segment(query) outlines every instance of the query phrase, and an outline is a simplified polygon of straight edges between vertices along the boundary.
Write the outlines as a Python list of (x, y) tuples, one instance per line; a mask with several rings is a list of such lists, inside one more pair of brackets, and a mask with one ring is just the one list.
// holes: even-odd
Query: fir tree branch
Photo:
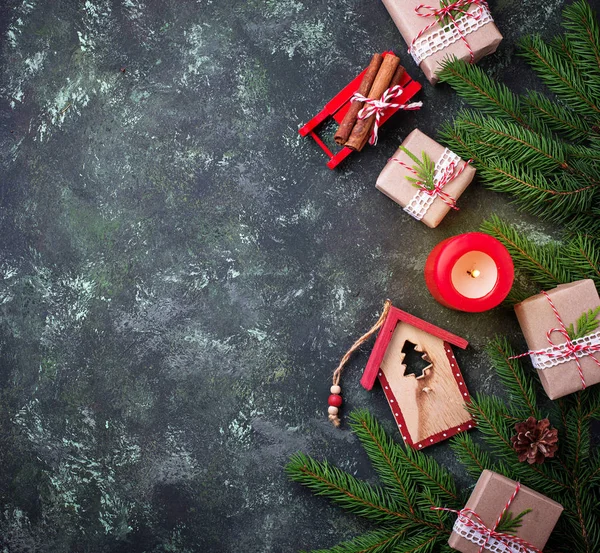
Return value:
[(548, 86), (559, 98), (558, 103), (535, 91), (519, 97), (504, 85), (496, 82), (479, 68), (453, 59), (444, 64), (441, 75), (464, 98), (477, 109), (477, 113), (467, 112), (461, 113), (452, 126), (446, 125), (440, 134), (460, 156), (473, 158), (482, 181), (493, 190), (511, 193), (520, 207), (547, 220), (564, 224), (573, 232), (584, 232), (600, 238), (600, 74), (598, 66), (600, 28), (592, 11), (586, 2), (579, 0), (565, 11), (565, 25), (567, 33), (545, 44), (538, 35), (523, 40), (523, 55)]
[(515, 454), (510, 441), (511, 431), (505, 422), (509, 415), (505, 406), (500, 398), (481, 395), (478, 393), (468, 406), (468, 409), (474, 418), (487, 443), (490, 444), (494, 452), (498, 455)]
[(356, 479), (326, 462), (319, 462), (309, 457), (299, 453), (292, 457), (286, 468), (286, 472), (291, 479), (308, 487), (316, 494), (326, 496), (349, 511), (371, 520), (383, 523), (398, 523), (398, 521), (406, 521), (409, 517), (384, 490), (378, 489)]
[(407, 531), (403, 530), (398, 531), (393, 529), (389, 530), (385, 529), (366, 533), (351, 540), (343, 542), (330, 549), (321, 549), (312, 551), (311, 553), (392, 553), (400, 540)]
[(359, 410), (351, 412), (350, 419), (350, 426), (361, 442), (382, 482), (395, 492), (404, 507), (408, 510), (411, 517), (415, 517), (415, 510), (413, 506), (416, 496), (416, 491), (411, 480), (399, 472), (398, 450), (399, 446), (389, 437), (385, 433), (383, 429), (367, 410)]
[(502, 221), (495, 215), (481, 225), (481, 230), (497, 238), (508, 250), (516, 266), (525, 273), (543, 289), (550, 289), (559, 284), (570, 281), (570, 273), (558, 264), (557, 255), (559, 250), (555, 247), (541, 247), (534, 244), (520, 235), (515, 229)]
[(445, 143), (456, 153), (463, 159), (472, 159), (480, 164), (482, 161), (475, 150), (473, 145), (468, 143), (465, 137), (460, 134), (452, 123), (447, 122), (442, 124), (439, 134), (441, 140)]
[(463, 498), (458, 495), (454, 481), (448, 471), (422, 452), (415, 451), (411, 448), (400, 449), (399, 452), (404, 468), (408, 473), (416, 482), (425, 487), (433, 487), (442, 500), (452, 507), (459, 507), (463, 502)]
[(445, 507), (445, 505), (441, 503), (439, 497), (434, 496), (429, 488), (423, 488), (419, 494), (418, 505), (422, 513), (429, 515), (431, 521), (436, 523), (438, 527), (438, 531), (442, 533), (450, 534), (452, 526), (449, 522), (449, 512), (440, 510), (432, 509), (432, 507)]
[(587, 479), (584, 483), (584, 485), (596, 485), (600, 484), (600, 459), (596, 459), (596, 465)]
[(500, 466), (493, 462), (490, 455), (474, 442), (471, 436), (467, 433), (460, 433), (451, 438), (450, 446), (456, 455), (461, 464), (465, 467), (470, 476), (474, 478), (478, 478), (483, 470), (490, 470), (504, 474), (503, 470)]
[(463, 111), (455, 121), (455, 125), (459, 130), (464, 128), (470, 132), (475, 133), (477, 137), (485, 143), (495, 145), (514, 161), (532, 166), (535, 170), (546, 171), (551, 170), (557, 167), (568, 171), (569, 167), (566, 161), (566, 149), (564, 144), (551, 137), (539, 135), (527, 129), (506, 121), (481, 116), (473, 112)]
[(514, 121), (525, 127), (530, 127), (521, 112), (520, 98), (504, 85), (493, 80), (482, 71), (480, 67), (466, 63), (454, 58), (444, 62), (441, 70), (438, 74), (441, 82), (448, 82), (459, 95), (473, 106), (490, 115), (505, 120)]
[(575, 238), (569, 241), (565, 249), (565, 255), (571, 264), (574, 275), (580, 278), (589, 278), (593, 279), (597, 287), (600, 287), (600, 247), (598, 247), (598, 243), (594, 240), (579, 233)]
[(600, 29), (595, 16), (588, 3), (582, 0), (579, 0), (564, 10), (563, 15), (563, 25), (568, 31), (567, 35), (573, 44), (574, 49), (581, 60), (585, 69), (584, 73), (590, 75), (590, 79), (599, 80), (600, 76)]
[(592, 208), (589, 212), (569, 214), (565, 214), (564, 223), (568, 232), (572, 234), (584, 236), (587, 239), (596, 243), (594, 247), (598, 247), (598, 242), (600, 242), (600, 209), (596, 209)]
[(582, 403), (582, 394), (577, 394), (575, 408), (570, 409), (566, 417), (566, 427), (571, 438), (566, 443), (563, 449), (565, 457), (571, 463), (573, 476), (576, 478), (579, 471), (581, 462), (589, 459), (590, 449), (590, 433), (589, 420), (584, 415)]
[(431, 534), (428, 532), (422, 532), (417, 536), (404, 540), (394, 549), (394, 553), (428, 553), (432, 552), (434, 547), (440, 536), (439, 534)]
[[(548, 133), (538, 134), (507, 121), (486, 117), (470, 111), (462, 111), (454, 123), (455, 133), (473, 137), (472, 143), (478, 151), (479, 159), (497, 160), (500, 151), (501, 156), (514, 165), (519, 164), (523, 174), (529, 175), (528, 182), (535, 182), (537, 174), (548, 175), (546, 185), (541, 185), (542, 190), (549, 194), (564, 195), (571, 195), (589, 190), (593, 192), (600, 183), (600, 179), (590, 164), (591, 159), (589, 155), (573, 162), (568, 161), (569, 149), (565, 143), (553, 137)], [(581, 182), (574, 181), (573, 186), (561, 175), (561, 171), (571, 174)], [(590, 204), (589, 200), (577, 205), (579, 211), (584, 209)], [(538, 175), (537, 179), (543, 182)]]
[(574, 50), (572, 45), (567, 35), (560, 35), (553, 37), (549, 44), (552, 50), (563, 57), (564, 59), (569, 65), (574, 73), (584, 82), (586, 82), (585, 75), (586, 70), (579, 65), (581, 61)]
[(518, 359), (509, 359), (516, 354), (506, 339), (497, 337), (487, 346), (486, 350), (492, 361), (498, 375), (502, 383), (509, 393), (510, 405), (524, 411), (522, 418), (532, 416), (538, 419), (542, 418), (540, 412), (536, 406), (536, 396), (533, 379), (526, 374), (521, 363)]
[(576, 113), (557, 103), (552, 101), (537, 91), (529, 91), (523, 98), (528, 119), (533, 122), (540, 118), (547, 124), (552, 131), (559, 133), (566, 138), (573, 141), (582, 142), (586, 141), (594, 132), (587, 121)]
[(585, 406), (584, 417), (588, 419), (593, 419), (600, 420), (600, 388), (596, 386), (585, 391), (584, 394), (586, 398)]
[(591, 95), (585, 83), (578, 75), (575, 69), (567, 63), (548, 45), (544, 43), (540, 36), (525, 37), (521, 42), (522, 55), (526, 58), (545, 84), (555, 93), (582, 115), (593, 117), (596, 121), (600, 115), (600, 108), (590, 99)]

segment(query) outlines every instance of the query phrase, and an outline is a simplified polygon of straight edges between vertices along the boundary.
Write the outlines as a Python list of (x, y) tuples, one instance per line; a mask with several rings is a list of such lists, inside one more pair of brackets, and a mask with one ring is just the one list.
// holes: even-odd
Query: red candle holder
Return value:
[(451, 237), (443, 241), (432, 250), (425, 264), (425, 281), (430, 292), (437, 301), (446, 307), (467, 312), (481, 312), (494, 308), (504, 300), (510, 291), (514, 278), (514, 267), (509, 252), (497, 239), (484, 233), (474, 232)]

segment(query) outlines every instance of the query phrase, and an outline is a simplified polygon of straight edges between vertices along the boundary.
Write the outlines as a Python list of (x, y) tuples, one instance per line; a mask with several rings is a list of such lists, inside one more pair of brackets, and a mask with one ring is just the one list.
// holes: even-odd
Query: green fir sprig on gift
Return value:
[(407, 175), (405, 178), (415, 187), (420, 188), (422, 187), (428, 190), (434, 190), (435, 186), (435, 164), (424, 150), (420, 159), (404, 146), (400, 146), (400, 150), (406, 154), (415, 164), (412, 168), (416, 173), (416, 178)]
[[(468, 11), (471, 5), (469, 5), (456, 8), (451, 10), (450, 15), (446, 15), (442, 17), (438, 17), (438, 21), (441, 26), (444, 26), (451, 22), (453, 18), (456, 21), (463, 17)], [(446, 8), (455, 2), (455, 0), (440, 0), (440, 8)]]
[[(570, 553), (598, 553), (600, 546), (600, 455), (591, 438), (591, 423), (600, 420), (600, 385), (558, 400), (550, 406), (548, 416), (552, 425), (558, 429), (558, 452), (543, 464), (520, 463), (511, 442), (515, 424), (529, 417), (542, 418), (542, 409), (538, 403), (539, 379), (533, 371), (526, 371), (522, 361), (510, 358), (516, 353), (505, 339), (497, 338), (486, 348), (506, 396), (477, 394), (469, 405), (469, 410), (477, 424), (478, 431), (457, 434), (451, 441), (451, 448), (470, 476), (476, 480), (484, 469), (496, 471), (561, 503), (565, 510), (545, 549), (549, 553), (564, 552), (567, 543)], [(388, 436), (378, 422), (367, 411), (355, 411), (350, 418), (350, 425), (365, 450), (380, 481), (380, 486), (364, 482), (324, 461), (319, 461), (302, 454), (294, 455), (286, 469), (291, 479), (306, 486), (318, 495), (326, 497), (350, 512), (369, 520), (377, 528), (329, 549), (319, 549), (314, 553), (448, 553), (447, 540), (456, 516), (445, 511), (430, 510), (434, 506), (459, 510), (463, 508), (468, 494), (459, 489), (451, 473), (425, 452), (413, 450)], [(528, 512), (506, 515), (500, 530), (512, 534), (526, 520)]]
[[(585, 272), (600, 282), (600, 29), (596, 16), (585, 0), (578, 0), (564, 10), (563, 25), (565, 32), (548, 43), (538, 36), (528, 37), (521, 41), (521, 54), (551, 92), (552, 97), (533, 90), (519, 95), (505, 85), (494, 80), (478, 67), (455, 59), (447, 62), (440, 74), (441, 80), (449, 83), (474, 109), (462, 111), (453, 122), (444, 126), (441, 135), (444, 142), (463, 158), (472, 158), (482, 181), (493, 190), (510, 194), (520, 208), (551, 222), (563, 225), (567, 232), (564, 251), (577, 257), (576, 265), (569, 269), (560, 269), (565, 273)], [(535, 271), (540, 279), (547, 280), (553, 269), (550, 265), (543, 264)], [(533, 247), (538, 254), (547, 255), (548, 248)], [(523, 241), (528, 242), (523, 233), (514, 231)]]
[(585, 313), (583, 313), (576, 323), (576, 329), (572, 322), (567, 328), (567, 333), (571, 340), (581, 338), (594, 332), (600, 324), (600, 320), (597, 318), (600, 313), (600, 305), (596, 309), (591, 309)]
[(500, 520), (496, 529), (499, 532), (513, 534), (522, 526), (524, 516), (533, 511), (531, 509), (527, 509), (515, 516), (511, 511), (505, 511), (502, 516)]

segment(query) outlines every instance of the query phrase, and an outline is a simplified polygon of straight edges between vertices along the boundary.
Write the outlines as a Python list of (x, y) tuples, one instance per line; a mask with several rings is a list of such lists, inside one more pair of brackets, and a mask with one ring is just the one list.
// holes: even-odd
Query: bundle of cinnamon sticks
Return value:
[[(400, 65), (400, 59), (395, 55), (388, 53), (385, 57), (377, 53), (373, 56), (357, 92), (367, 98), (379, 100), (387, 89), (399, 84), (405, 72), (405, 68)], [(367, 142), (375, 121), (375, 115), (362, 119), (358, 119), (358, 113), (364, 107), (364, 102), (354, 101), (351, 105), (334, 136), (336, 144), (347, 146), (356, 151), (361, 151)]]

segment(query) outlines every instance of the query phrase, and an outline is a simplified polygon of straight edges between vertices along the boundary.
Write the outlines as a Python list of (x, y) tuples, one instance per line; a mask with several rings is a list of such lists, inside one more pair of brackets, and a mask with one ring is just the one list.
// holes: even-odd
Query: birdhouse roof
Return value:
[(369, 390), (372, 388), (377, 377), (384, 355), (398, 323), (402, 322), (420, 329), (444, 341), (463, 349), (467, 348), (468, 342), (464, 339), (408, 313), (392, 306), (380, 331), (362, 377), (361, 382), (362, 386)]

